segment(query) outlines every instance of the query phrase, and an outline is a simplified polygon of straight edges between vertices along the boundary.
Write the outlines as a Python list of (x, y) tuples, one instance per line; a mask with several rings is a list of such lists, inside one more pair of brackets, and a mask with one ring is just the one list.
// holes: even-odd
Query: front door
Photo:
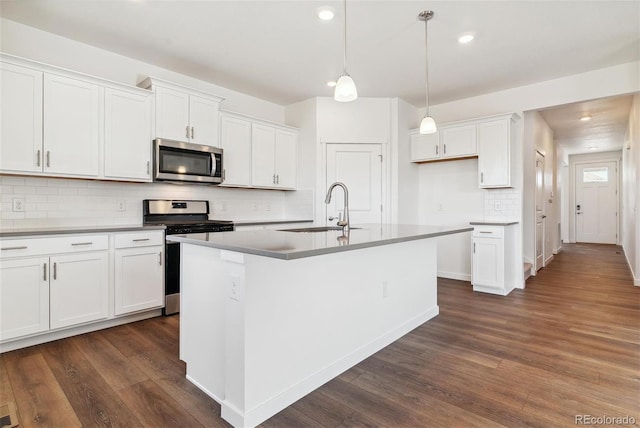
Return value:
[(536, 264), (535, 269), (536, 271), (544, 267), (544, 241), (545, 227), (544, 200), (544, 166), (545, 156), (538, 152), (536, 154), (536, 183), (535, 206), (536, 211), (535, 215), (536, 221), (535, 233), (536, 253)]
[(617, 244), (617, 170), (615, 161), (576, 165), (576, 238), (576, 242)]
[[(327, 144), (326, 151), (326, 181), (325, 192), (333, 182), (342, 182), (347, 186), (349, 193), (349, 202), (350, 224), (355, 225), (365, 223), (382, 223), (382, 149), (380, 144)], [(335, 188), (331, 203), (326, 206), (326, 214), (327, 224), (334, 224), (338, 216), (344, 212), (342, 188)], [(329, 220), (330, 216), (335, 220)]]

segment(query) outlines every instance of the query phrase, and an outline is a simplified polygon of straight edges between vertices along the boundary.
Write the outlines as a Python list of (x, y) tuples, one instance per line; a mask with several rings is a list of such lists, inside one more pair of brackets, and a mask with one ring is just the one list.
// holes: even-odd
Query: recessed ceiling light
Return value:
[(585, 115), (581, 117), (580, 120), (584, 122), (591, 120), (593, 118), (589, 115)]
[(335, 87), (336, 85), (336, 81), (328, 81), (327, 84), (328, 87)]
[(458, 40), (460, 44), (466, 44), (474, 40), (474, 35), (469, 33), (468, 33), (460, 36)]
[(590, 147), (589, 146), (589, 150), (593, 150), (591, 151), (596, 150), (597, 150), (597, 147), (592, 147), (594, 146)]
[(317, 14), (319, 19), (325, 21), (329, 21), (333, 19), (335, 15), (333, 8), (329, 7), (322, 7), (317, 10)]

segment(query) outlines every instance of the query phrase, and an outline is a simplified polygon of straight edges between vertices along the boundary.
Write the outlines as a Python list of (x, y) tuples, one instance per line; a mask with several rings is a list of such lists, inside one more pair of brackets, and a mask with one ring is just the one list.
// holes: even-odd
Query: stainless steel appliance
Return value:
[(220, 184), (224, 180), (223, 157), (223, 149), (220, 148), (157, 138), (154, 142), (154, 180), (161, 181), (193, 182), (207, 184)]
[[(233, 222), (227, 221), (209, 220), (209, 202), (200, 200), (143, 200), (143, 225), (166, 225), (166, 235), (194, 233), (211, 233), (235, 230)], [(163, 311), (163, 315), (178, 313), (180, 309), (180, 248), (178, 243), (165, 243), (165, 307)]]

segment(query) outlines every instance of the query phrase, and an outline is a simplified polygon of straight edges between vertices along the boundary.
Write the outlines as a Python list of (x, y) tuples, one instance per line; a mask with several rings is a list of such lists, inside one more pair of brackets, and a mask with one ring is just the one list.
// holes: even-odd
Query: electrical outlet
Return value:
[(494, 210), (497, 211), (501, 211), (501, 202), (499, 201), (495, 201), (494, 204)]
[(13, 198), (12, 203), (13, 201), (13, 209), (11, 209), (15, 212), (24, 212), (25, 210), (25, 199), (23, 198)]
[(382, 296), (383, 298), (387, 298), (388, 296), (388, 283), (387, 281), (383, 281), (382, 284)]
[(239, 301), (240, 299), (239, 292), (240, 294), (239, 285), (240, 281), (240, 277), (237, 275), (232, 274), (231, 277), (231, 286), (229, 298), (232, 300)]
[(121, 212), (126, 211), (126, 201), (124, 200), (118, 200), (116, 203), (116, 211), (117, 211)]
[(270, 203), (266, 203), (265, 207), (266, 211), (271, 211), (271, 207)]
[(253, 203), (252, 201), (251, 207), (253, 211), (257, 211), (258, 209), (258, 203), (254, 201)]
[(227, 202), (225, 201), (221, 201), (221, 211), (227, 211)]
[(443, 204), (441, 203), (439, 203), (438, 207), (438, 211), (443, 211)]

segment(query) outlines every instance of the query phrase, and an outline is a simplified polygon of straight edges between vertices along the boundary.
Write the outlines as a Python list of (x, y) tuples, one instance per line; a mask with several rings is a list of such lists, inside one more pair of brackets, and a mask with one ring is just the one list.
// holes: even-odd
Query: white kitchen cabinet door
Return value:
[(151, 246), (149, 247), (133, 248), (116, 250), (115, 255), (115, 314), (119, 315), (162, 306), (164, 302), (164, 277), (163, 256), (164, 246)]
[(218, 136), (218, 126), (219, 102), (204, 98), (191, 95), (189, 99), (190, 136), (190, 142), (203, 145), (219, 147)]
[(275, 128), (268, 126), (254, 123), (252, 126), (252, 185), (256, 186), (275, 187), (275, 175), (274, 160), (276, 132)]
[(507, 187), (511, 187), (511, 175), (510, 134), (510, 119), (504, 119), (496, 120), (480, 123), (478, 125), (478, 145), (479, 187), (484, 188)]
[(501, 238), (473, 238), (472, 281), (473, 285), (477, 287), (496, 288), (504, 288), (504, 240)]
[(290, 189), (295, 189), (297, 185), (297, 134), (289, 131), (277, 129), (275, 143), (275, 161), (276, 187)]
[(251, 142), (252, 129), (251, 122), (239, 118), (222, 115), (220, 121), (220, 144), (224, 151), (223, 157), (224, 161), (224, 178), (223, 185), (251, 186), (252, 152), (252, 140)]
[(151, 96), (120, 90), (105, 88), (105, 111), (104, 174), (106, 178), (125, 179), (140, 181), (151, 181), (150, 169), (151, 165)]
[(476, 124), (475, 125), (455, 126), (448, 128), (442, 128), (441, 132), (441, 155), (443, 158), (456, 157), (473, 156), (477, 154)]
[(7, 172), (42, 172), (42, 129), (43, 73), (35, 70), (6, 63), (0, 63), (0, 126), (0, 170)]
[(0, 341), (45, 331), (49, 329), (49, 259), (45, 257), (34, 257), (34, 258), (11, 260), (4, 260), (0, 262)]
[(173, 140), (186, 142), (190, 142), (189, 107), (189, 95), (183, 92), (159, 86), (155, 88), (156, 124), (156, 137)]
[(100, 125), (100, 86), (83, 81), (51, 74), (44, 74), (44, 171), (50, 173), (91, 177), (95, 177), (99, 175)]
[(109, 283), (108, 260), (108, 251), (98, 251), (61, 256), (51, 257), (50, 300), (50, 328), (54, 329), (107, 318), (108, 314), (108, 289)]
[(417, 162), (431, 160), (440, 158), (440, 150), (439, 148), (440, 132), (429, 134), (415, 134), (411, 135), (411, 162)]

